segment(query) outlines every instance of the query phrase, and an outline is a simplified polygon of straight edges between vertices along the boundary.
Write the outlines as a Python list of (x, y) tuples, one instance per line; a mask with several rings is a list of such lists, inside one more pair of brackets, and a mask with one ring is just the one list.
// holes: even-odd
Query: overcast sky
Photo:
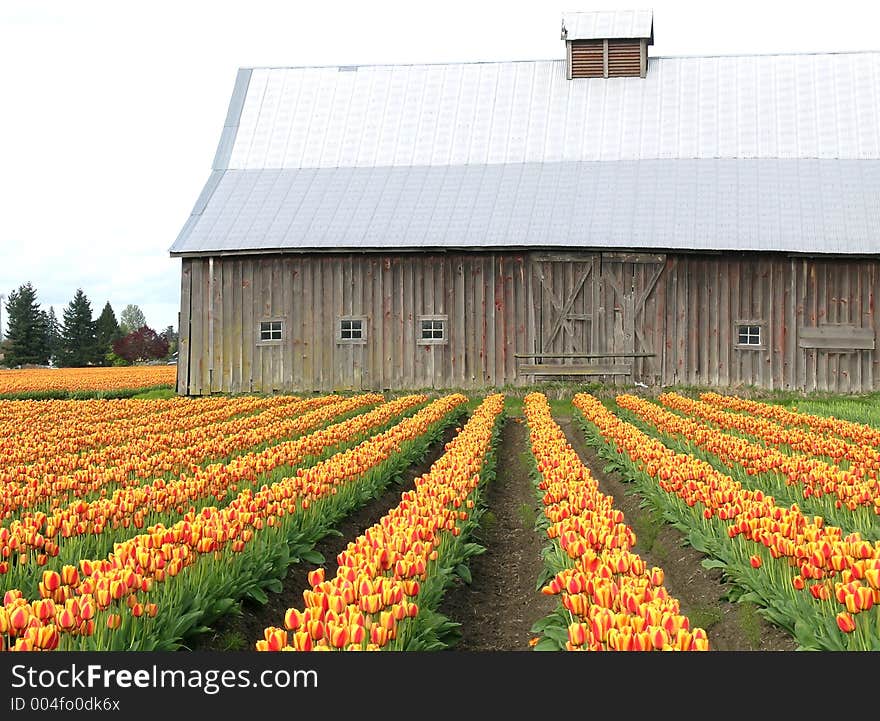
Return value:
[(850, 0), (829, 2), (669, 0), (649, 3), (598, 0), (593, 3), (448, 0), (443, 3), (395, 2), (273, 2), (266, 0), (157, 0), (137, 4), (123, 0), (0, 0), (0, 294), (31, 280), (44, 307), (54, 306), (58, 316), (80, 286), (89, 298), (96, 317), (107, 300), (118, 314), (127, 303), (139, 304), (152, 327), (177, 326), (180, 262), (168, 253), (208, 176), (238, 67), (563, 58), (565, 48), (559, 36), (562, 11), (653, 8), (655, 42), (650, 55), (667, 55), (880, 50), (878, 3)]

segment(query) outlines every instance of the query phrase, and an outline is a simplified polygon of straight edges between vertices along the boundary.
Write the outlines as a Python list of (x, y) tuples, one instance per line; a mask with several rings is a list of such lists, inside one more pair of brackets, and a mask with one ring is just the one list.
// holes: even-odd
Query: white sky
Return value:
[(879, 50), (880, 2), (854, 1), (657, 0), (653, 3), (598, 0), (594, 3), (454, 0), (433, 4), (384, 0), (303, 3), (262, 0), (157, 0), (137, 4), (123, 0), (0, 0), (0, 294), (31, 280), (43, 307), (54, 306), (59, 317), (79, 286), (86, 292), (96, 316), (108, 299), (118, 315), (127, 303), (139, 304), (152, 328), (177, 327), (180, 261), (167, 254), (209, 174), (238, 67), (250, 66), (327, 65), (562, 58), (559, 33), (562, 11), (653, 8), (655, 42), (650, 55)]

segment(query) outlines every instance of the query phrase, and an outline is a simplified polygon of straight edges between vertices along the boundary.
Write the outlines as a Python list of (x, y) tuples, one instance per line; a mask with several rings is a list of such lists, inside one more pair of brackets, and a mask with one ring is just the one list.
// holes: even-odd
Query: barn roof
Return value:
[(563, 60), (422, 65), (243, 69), (239, 73), (209, 180), (171, 250), (172, 255), (343, 248), (628, 247), (856, 254), (880, 252), (880, 52), (649, 58), (646, 78), (567, 79)]
[(572, 40), (584, 40), (614, 38), (622, 39), (641, 38), (651, 38), (653, 33), (653, 12), (649, 9), (619, 10), (563, 13), (563, 39)]

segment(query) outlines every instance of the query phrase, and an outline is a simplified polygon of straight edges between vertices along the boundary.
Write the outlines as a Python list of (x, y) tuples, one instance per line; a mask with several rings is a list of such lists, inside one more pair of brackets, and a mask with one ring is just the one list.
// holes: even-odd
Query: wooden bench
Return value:
[(569, 375), (586, 376), (609, 375), (621, 376), (632, 375), (632, 364), (619, 363), (621, 364), (573, 364), (569, 365), (559, 364), (523, 364), (518, 367), (519, 374), (538, 376), (556, 376)]

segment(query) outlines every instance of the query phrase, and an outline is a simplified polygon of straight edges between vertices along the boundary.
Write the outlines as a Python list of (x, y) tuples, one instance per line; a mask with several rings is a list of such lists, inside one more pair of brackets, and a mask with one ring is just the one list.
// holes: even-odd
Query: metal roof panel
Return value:
[(649, 9), (636, 9), (632, 10), (616, 10), (563, 13), (562, 29), (562, 38), (569, 40), (594, 39), (613, 39), (648, 38), (652, 37), (653, 12)]
[(768, 251), (855, 254), (880, 254), (880, 160), (776, 159), (660, 159), (633, 161), (589, 161), (487, 165), (320, 169), (232, 170), (209, 178), (211, 189), (197, 205), (171, 250), (174, 255), (274, 248), (294, 250), (363, 248), (608, 247), (696, 250)]
[(357, 67), (354, 71), (335, 68), (255, 68), (236, 87), (227, 122), (218, 149), (218, 168), (246, 169), (324, 167), (372, 167), (677, 158), (880, 158), (880, 52), (649, 58), (646, 78), (566, 78), (564, 60)]

